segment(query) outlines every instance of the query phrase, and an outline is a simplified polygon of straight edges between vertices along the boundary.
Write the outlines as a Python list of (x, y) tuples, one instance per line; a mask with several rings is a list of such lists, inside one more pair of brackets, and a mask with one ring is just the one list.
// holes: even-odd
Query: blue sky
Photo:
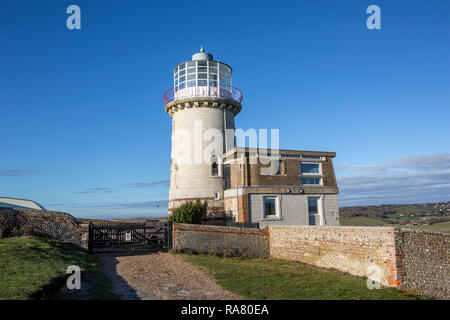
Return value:
[[(172, 85), (172, 66), (189, 59), (202, 45), (217, 59), (233, 66), (233, 84), (244, 92), (243, 110), (236, 118), (237, 128), (280, 128), (280, 148), (338, 152), (335, 163), (340, 189), (341, 205), (450, 201), (450, 2), (433, 0), (407, 1), (230, 1), (223, 2), (185, 1), (45, 1), (3, 0), (0, 9), (0, 108), (1, 121), (0, 195), (33, 199), (50, 209), (66, 211), (80, 217), (105, 217), (165, 214), (168, 195), (171, 119), (164, 111), (163, 92)], [(72, 4), (80, 6), (82, 15), (81, 30), (68, 30), (66, 8)], [(381, 7), (381, 30), (368, 30), (366, 9), (371, 3)]]

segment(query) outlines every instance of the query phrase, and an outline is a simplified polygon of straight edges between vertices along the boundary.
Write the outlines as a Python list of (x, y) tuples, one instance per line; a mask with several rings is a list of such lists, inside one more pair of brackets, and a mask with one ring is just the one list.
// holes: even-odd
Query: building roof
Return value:
[(273, 153), (281, 155), (279, 157), (288, 156), (312, 156), (331, 157), (335, 157), (337, 153), (333, 152), (314, 151), (300, 150), (277, 149), (257, 148), (239, 147), (235, 147), (222, 154), (224, 158), (228, 157), (234, 154), (250, 153), (254, 154), (258, 154), (269, 155)]
[(43, 206), (32, 200), (23, 199), (17, 198), (4, 197), (0, 197), (0, 208), (24, 208), (28, 209), (45, 210)]

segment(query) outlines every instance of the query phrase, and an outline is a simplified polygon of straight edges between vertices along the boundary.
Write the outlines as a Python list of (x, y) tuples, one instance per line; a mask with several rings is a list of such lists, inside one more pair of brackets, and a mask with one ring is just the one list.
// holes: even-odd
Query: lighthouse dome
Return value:
[(200, 51), (201, 52), (195, 53), (192, 57), (192, 61), (204, 61), (208, 60), (209, 61), (213, 61), (213, 55), (208, 53), (204, 52), (204, 49), (202, 45)]

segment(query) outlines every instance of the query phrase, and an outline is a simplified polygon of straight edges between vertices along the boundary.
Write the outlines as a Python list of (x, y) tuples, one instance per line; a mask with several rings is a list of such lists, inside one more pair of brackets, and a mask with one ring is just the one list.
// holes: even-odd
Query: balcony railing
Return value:
[(187, 86), (183, 84), (175, 87), (171, 88), (164, 93), (164, 101), (166, 104), (174, 100), (192, 97), (219, 97), (229, 99), (241, 103), (243, 96), (242, 92), (236, 88), (227, 85), (211, 86), (198, 86)]

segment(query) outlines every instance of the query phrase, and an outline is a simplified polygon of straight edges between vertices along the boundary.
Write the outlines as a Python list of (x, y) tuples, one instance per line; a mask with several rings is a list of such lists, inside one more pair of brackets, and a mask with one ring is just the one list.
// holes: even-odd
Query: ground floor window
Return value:
[(313, 215), (318, 214), (318, 203), (319, 197), (308, 197), (308, 211), (310, 215)]
[(318, 197), (308, 197), (308, 209), (309, 221), (309, 225), (317, 225), (316, 218), (319, 213), (318, 210), (318, 202), (320, 198)]
[(277, 216), (277, 209), (276, 211), (277, 204), (276, 206), (277, 198), (275, 197), (264, 197), (263, 199), (264, 213), (264, 217), (273, 217)]

